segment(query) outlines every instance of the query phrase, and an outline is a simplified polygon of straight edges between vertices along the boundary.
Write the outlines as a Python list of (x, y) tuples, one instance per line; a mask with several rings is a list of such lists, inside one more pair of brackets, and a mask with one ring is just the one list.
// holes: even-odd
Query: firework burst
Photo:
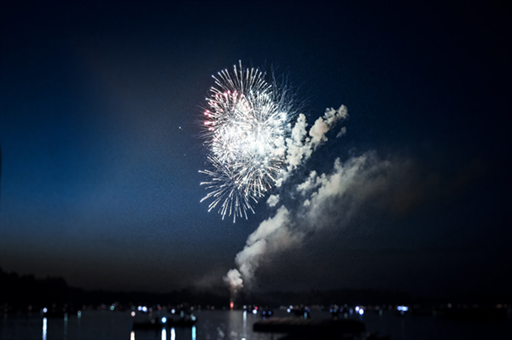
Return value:
[(270, 84), (265, 79), (265, 73), (253, 68), (243, 68), (240, 61), (238, 68), (235, 64), (232, 73), (225, 69), (214, 76), (215, 85), (211, 87), (207, 99), (207, 107), (204, 112), (204, 129), (205, 145), (209, 151), (207, 159), (209, 169), (199, 171), (210, 178), (202, 183), (209, 192), (201, 201), (212, 199), (208, 211), (217, 208), (222, 217), (233, 215), (234, 223), (237, 216), (247, 218), (247, 210), (254, 212), (253, 205), (274, 186), (285, 159), (285, 137), (289, 129), (289, 121), (292, 110), (292, 102), (286, 89), (277, 87), (275, 80)]

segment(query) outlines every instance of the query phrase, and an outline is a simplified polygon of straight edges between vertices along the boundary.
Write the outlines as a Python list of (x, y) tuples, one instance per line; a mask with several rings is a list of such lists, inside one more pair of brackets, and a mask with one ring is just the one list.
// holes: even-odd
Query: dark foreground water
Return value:
[[(0, 339), (41, 339), (45, 340), (62, 339), (66, 340), (81, 339), (116, 339), (135, 340), (152, 339), (173, 340), (234, 339), (241, 340), (272, 339), (271, 334), (255, 333), (251, 330), (254, 322), (261, 320), (260, 316), (237, 310), (231, 311), (196, 311), (197, 323), (193, 328), (175, 328), (164, 330), (132, 330), (131, 322), (135, 320), (143, 321), (148, 319), (148, 315), (136, 315), (134, 319), (128, 312), (92, 311), (83, 311), (80, 318), (76, 315), (70, 315), (68, 319), (60, 318), (43, 318), (38, 315), (27, 316), (19, 315), (9, 315), (0, 320)], [(397, 316), (389, 310), (381, 315), (369, 312), (361, 316), (355, 314), (348, 317), (365, 322), (367, 332), (376, 332), (380, 335), (388, 335), (394, 340), (447, 339), (512, 339), (512, 320), (471, 322), (447, 320), (430, 316)], [(317, 318), (330, 318), (330, 313), (314, 311), (311, 316)], [(275, 316), (289, 316), (286, 311), (278, 310)], [(152, 315), (154, 317), (171, 316), (163, 312), (159, 312)], [(274, 339), (279, 339), (280, 335), (274, 335)]]

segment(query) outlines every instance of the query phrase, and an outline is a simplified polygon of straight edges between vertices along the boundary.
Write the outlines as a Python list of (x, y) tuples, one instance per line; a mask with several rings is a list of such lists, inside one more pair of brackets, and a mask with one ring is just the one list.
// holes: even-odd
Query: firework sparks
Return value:
[(289, 129), (289, 120), (292, 106), (286, 91), (277, 87), (275, 83), (269, 84), (265, 79), (265, 73), (253, 68), (243, 68), (240, 61), (238, 68), (235, 64), (232, 73), (225, 69), (214, 76), (215, 85), (211, 87), (207, 103), (207, 108), (204, 112), (205, 144), (210, 153), (207, 159), (210, 169), (199, 171), (210, 178), (201, 184), (210, 192), (201, 200), (214, 199), (209, 205), (209, 211), (216, 208), (223, 217), (233, 215), (234, 223), (237, 216), (247, 218), (247, 210), (254, 212), (253, 205), (274, 186), (285, 159), (285, 138)]

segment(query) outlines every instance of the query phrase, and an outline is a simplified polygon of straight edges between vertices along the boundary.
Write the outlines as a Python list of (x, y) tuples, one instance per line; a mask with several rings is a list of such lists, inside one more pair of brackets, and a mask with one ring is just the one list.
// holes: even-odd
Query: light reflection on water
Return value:
[(47, 317), (43, 318), (42, 335), (42, 339), (45, 340), (47, 339), (47, 318), (45, 318)]
[[(130, 316), (130, 312), (90, 311), (83, 311), (79, 319), (76, 314), (70, 314), (67, 321), (62, 318), (49, 318), (36, 315), (29, 316), (17, 315), (6, 315), (0, 322), (0, 340), (7, 339), (37, 339), (50, 340), (75, 339), (79, 340), (94, 339), (129, 339), (178, 340), (215, 339), (220, 338), (232, 340), (262, 340), (271, 338), (270, 334), (252, 332), (254, 322), (261, 320), (260, 316), (238, 310), (227, 310), (225, 311), (197, 311), (198, 320), (195, 326), (190, 328), (171, 328), (152, 330), (132, 330), (131, 323), (134, 318)], [(367, 332), (378, 332), (380, 336), (388, 335), (393, 339), (415, 339), (419, 340), (437, 338), (460, 338), (471, 339), (494, 338), (512, 338), (512, 319), (501, 321), (477, 322), (457, 322), (430, 316), (414, 317), (409, 315), (398, 317), (392, 312), (380, 313), (367, 312), (361, 315), (355, 313), (345, 317), (363, 321), (366, 325)], [(327, 312), (312, 311), (312, 318), (327, 318), (331, 315)], [(159, 318), (164, 316), (173, 317), (162, 312), (154, 314), (150, 317)], [(275, 310), (277, 316), (290, 316), (285, 311)], [(141, 314), (140, 317), (148, 319), (148, 314)], [(274, 335), (274, 340), (280, 337)]]

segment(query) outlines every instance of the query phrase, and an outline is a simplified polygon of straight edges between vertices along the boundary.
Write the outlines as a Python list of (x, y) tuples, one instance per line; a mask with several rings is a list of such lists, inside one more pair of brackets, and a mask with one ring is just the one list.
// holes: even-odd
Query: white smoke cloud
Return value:
[[(343, 163), (337, 158), (330, 173), (322, 174), (312, 171), (306, 179), (289, 192), (295, 199), (292, 207), (280, 206), (274, 216), (262, 222), (259, 226), (248, 238), (244, 249), (236, 255), (235, 262), (238, 269), (231, 269), (225, 279), (230, 284), (231, 290), (235, 292), (243, 286), (242, 279), (246, 286), (251, 286), (257, 269), (266, 258), (289, 249), (300, 247), (304, 242), (308, 233), (335, 225), (342, 226), (340, 222), (349, 220), (354, 211), (369, 197), (385, 188), (388, 180), (387, 172), (393, 165), (389, 162), (379, 160), (374, 153), (367, 153), (357, 157), (353, 157)], [(336, 123), (347, 117), (347, 108), (342, 105), (338, 110), (327, 109), (323, 117), (318, 118), (307, 134), (305, 115), (300, 115), (290, 137), (286, 141), (287, 152), (286, 157), (287, 168), (281, 174), (278, 184), (282, 185), (297, 166), (304, 163), (318, 146), (327, 140), (326, 133), (332, 129)], [(279, 195), (271, 195), (267, 201), (270, 207), (277, 206), (280, 201)]]
[(296, 123), (292, 130), (291, 137), (286, 139), (287, 158), (286, 159), (287, 168), (288, 172), (282, 172), (285, 181), (289, 174), (300, 164), (309, 159), (315, 149), (321, 144), (328, 140), (325, 135), (336, 123), (348, 117), (348, 113), (347, 108), (342, 104), (338, 110), (331, 108), (326, 110), (323, 117), (318, 118), (307, 134), (306, 130), (307, 124), (305, 114), (300, 114)]
[(317, 171), (312, 171), (305, 181), (299, 184), (295, 189), (302, 201), (296, 210), (290, 210), (283, 205), (278, 208), (274, 216), (262, 222), (256, 230), (248, 238), (246, 245), (242, 251), (237, 254), (235, 262), (245, 283), (250, 287), (257, 269), (265, 259), (292, 248), (299, 248), (305, 243), (307, 233), (336, 226), (343, 227), (360, 207), (372, 197), (388, 189), (392, 178), (389, 173), (397, 173), (399, 165), (390, 161), (380, 160), (375, 154), (370, 152), (357, 157), (353, 157), (343, 163), (339, 158), (335, 160), (331, 173), (317, 175)]
[(243, 288), (243, 280), (242, 280), (240, 272), (236, 269), (230, 269), (224, 279), (225, 283), (229, 285), (231, 293), (232, 298), (235, 296), (239, 289)]
[(260, 225), (249, 237), (243, 250), (237, 254), (235, 260), (240, 272), (244, 278), (251, 278), (253, 275), (255, 270), (259, 265), (260, 260), (264, 254), (270, 253), (277, 242), (285, 246), (291, 242), (286, 239), (290, 237), (287, 229), (289, 218), (289, 212), (286, 207), (281, 206), (277, 211), (275, 216), (264, 221)]
[(348, 117), (348, 113), (347, 108), (342, 104), (338, 110), (332, 109), (334, 108), (327, 109), (323, 117), (317, 119), (314, 124), (309, 133), (312, 138), (311, 142), (313, 150), (317, 148), (323, 142), (327, 141), (327, 137), (325, 135), (337, 122)]
[(339, 138), (346, 134), (346, 127), (342, 127), (336, 136), (336, 138)]
[(267, 201), (267, 204), (271, 207), (273, 207), (277, 205), (279, 201), (279, 194), (275, 195), (270, 195), (270, 196)]

